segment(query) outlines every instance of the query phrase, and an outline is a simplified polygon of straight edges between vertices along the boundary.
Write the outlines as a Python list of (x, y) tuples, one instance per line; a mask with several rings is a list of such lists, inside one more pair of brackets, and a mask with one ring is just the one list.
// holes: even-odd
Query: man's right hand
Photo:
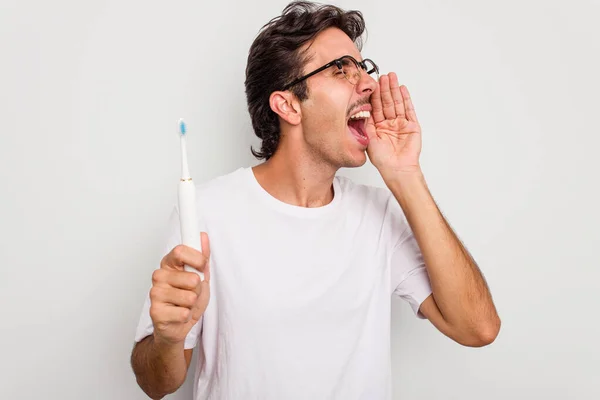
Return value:
[[(202, 252), (188, 246), (180, 245), (173, 248), (161, 261), (160, 268), (154, 271), (152, 277), (152, 287), (150, 291), (150, 315), (153, 322), (155, 340), (170, 345), (182, 344), (186, 336), (201, 317), (206, 309), (210, 295), (209, 283), (210, 275), (209, 269), (210, 247), (207, 234), (202, 231), (201, 236)], [(204, 273), (204, 282), (197, 273), (184, 271), (184, 264), (195, 268)]]

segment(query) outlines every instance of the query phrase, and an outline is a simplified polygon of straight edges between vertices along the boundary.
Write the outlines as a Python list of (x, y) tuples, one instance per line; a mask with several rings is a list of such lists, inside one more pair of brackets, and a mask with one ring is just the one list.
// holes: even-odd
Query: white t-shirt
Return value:
[[(391, 400), (390, 327), (391, 295), (395, 294), (406, 300), (419, 318), (425, 318), (417, 311), (420, 305), (432, 292), (421, 252), (399, 205), (389, 190), (354, 183), (348, 178), (335, 176), (333, 201), (323, 207), (307, 208), (287, 204), (270, 195), (257, 182), (251, 168), (247, 166), (197, 186), (198, 216), (201, 230), (208, 233), (211, 245), (211, 299), (203, 317), (190, 332), (185, 341), (185, 348), (196, 347), (195, 399), (242, 400), (354, 400)], [(134, 339), (138, 342), (153, 331), (147, 296)], [(180, 242), (178, 214), (176, 208), (171, 217), (164, 255)]]

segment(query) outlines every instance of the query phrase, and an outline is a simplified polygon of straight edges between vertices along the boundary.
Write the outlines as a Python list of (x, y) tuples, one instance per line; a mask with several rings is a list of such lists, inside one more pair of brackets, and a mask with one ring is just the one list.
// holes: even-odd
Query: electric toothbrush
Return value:
[[(182, 244), (200, 251), (202, 251), (201, 245), (200, 232), (198, 228), (198, 224), (196, 212), (196, 189), (189, 172), (187, 159), (186, 138), (186, 126), (184, 120), (180, 118), (179, 123), (179, 130), (181, 146), (181, 163), (182, 169), (181, 178), (178, 185), (178, 198), (181, 236)], [(191, 266), (185, 265), (184, 269), (189, 272), (194, 272), (198, 274), (203, 282), (204, 280), (204, 273), (199, 271)]]

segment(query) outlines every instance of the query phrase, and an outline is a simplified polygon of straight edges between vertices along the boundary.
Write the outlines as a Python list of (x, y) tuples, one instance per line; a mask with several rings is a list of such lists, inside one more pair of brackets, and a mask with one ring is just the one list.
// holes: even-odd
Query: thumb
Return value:
[(376, 130), (373, 118), (374, 117), (370, 116), (365, 123), (365, 128), (367, 136), (370, 140), (375, 139), (377, 136)]
[(210, 244), (208, 236), (206, 232), (201, 232), (201, 252), (208, 258), (210, 258)]

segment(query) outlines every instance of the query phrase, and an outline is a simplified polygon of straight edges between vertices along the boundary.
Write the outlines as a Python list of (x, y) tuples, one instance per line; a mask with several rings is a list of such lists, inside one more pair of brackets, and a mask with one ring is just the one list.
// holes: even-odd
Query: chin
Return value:
[(355, 161), (352, 166), (353, 167), (359, 167), (363, 166), (366, 162), (367, 160), (366, 156), (360, 159), (356, 160)]
[(369, 141), (366, 137), (363, 124), (358, 130), (363, 134), (358, 134), (357, 129), (353, 129), (347, 128), (346, 133), (346, 159), (349, 168), (355, 167), (359, 167), (365, 164), (367, 160), (367, 149)]
[(358, 150), (355, 148), (349, 150), (345, 158), (344, 162), (342, 166), (344, 168), (355, 168), (363, 166), (367, 160), (366, 150)]
[(352, 167), (358, 167), (362, 166), (366, 163), (367, 159), (367, 145), (358, 142), (353, 138), (349, 145), (347, 150), (348, 156), (347, 156)]
[(363, 166), (367, 160), (367, 146), (358, 141), (350, 134), (338, 142), (330, 142), (328, 145), (324, 143), (320, 143), (320, 149), (315, 151), (323, 161), (337, 169), (342, 168), (355, 168)]

